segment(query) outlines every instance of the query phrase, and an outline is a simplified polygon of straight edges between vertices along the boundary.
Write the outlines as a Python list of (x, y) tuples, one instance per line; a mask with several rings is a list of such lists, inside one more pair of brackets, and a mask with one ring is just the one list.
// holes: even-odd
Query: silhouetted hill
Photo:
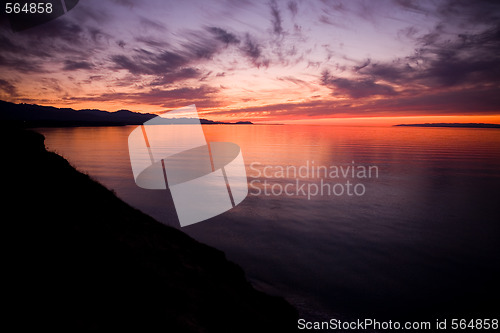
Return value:
[(27, 127), (48, 126), (83, 126), (90, 125), (94, 126), (107, 125), (126, 125), (141, 124), (156, 116), (152, 114), (145, 114), (122, 110), (115, 112), (111, 112), (96, 110), (75, 110), (68, 108), (59, 109), (54, 107), (25, 104), (16, 104), (4, 101), (0, 101), (0, 120), (23, 125)]
[(297, 320), (296, 311), (281, 298), (272, 297), (253, 289), (238, 266), (226, 260), (224, 253), (194, 240), (179, 230), (163, 225), (120, 200), (109, 190), (73, 168), (64, 158), (45, 150), (43, 136), (32, 131), (3, 129), (0, 136), (6, 143), (0, 168), (3, 176), (2, 225), (4, 256), (2, 271), (4, 289), (2, 297), (5, 306), (4, 318), (11, 322), (16, 331), (38, 331), (43, 330), (71, 332), (91, 331), (128, 332), (258, 332), (264, 330), (272, 332), (294, 332)]
[(500, 128), (499, 124), (474, 123), (426, 123), (424, 124), (403, 124), (393, 125), (396, 126), (419, 127), (447, 127), (468, 128)]
[[(76, 110), (69, 108), (59, 108), (29, 104), (17, 104), (9, 102), (0, 101), (0, 120), (4, 123), (30, 128), (37, 127), (57, 127), (80, 126), (111, 126), (134, 125), (139, 125), (155, 117), (155, 114), (134, 112), (126, 110), (120, 110), (115, 112), (111, 112), (92, 109)], [(171, 119), (171, 124), (188, 124), (199, 120), (188, 118)], [(230, 124), (225, 122), (221, 122), (204, 119), (200, 119), (201, 124)], [(251, 124), (251, 122), (237, 122), (243, 124)]]

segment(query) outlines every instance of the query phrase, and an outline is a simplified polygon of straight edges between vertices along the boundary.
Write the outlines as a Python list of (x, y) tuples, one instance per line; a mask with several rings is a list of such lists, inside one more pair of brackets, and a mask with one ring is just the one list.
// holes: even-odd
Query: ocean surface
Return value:
[(45, 135), (47, 148), (65, 157), (71, 164), (111, 189), (123, 200), (167, 225), (179, 228), (196, 239), (224, 251), (227, 257), (241, 266), (254, 286), (269, 293), (283, 296), (298, 308), (302, 317), (310, 320), (365, 317), (371, 315), (411, 315), (422, 312), (430, 316), (444, 309), (454, 313), (449, 304), (460, 305), (458, 309), (468, 313), (467, 303), (473, 309), (498, 290), (500, 241), (500, 129), (307, 126), (291, 125), (207, 125), (203, 127), (207, 141), (233, 142), (240, 145), (246, 167), (250, 195), (232, 210), (205, 221), (181, 229), (169, 190), (144, 190), (134, 183), (126, 138), (135, 127), (40, 128), (36, 130)]

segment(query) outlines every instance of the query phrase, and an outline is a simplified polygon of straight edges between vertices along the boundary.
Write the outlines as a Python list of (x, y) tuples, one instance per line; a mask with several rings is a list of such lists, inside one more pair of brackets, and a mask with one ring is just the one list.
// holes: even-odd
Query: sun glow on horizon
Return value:
[[(232, 122), (243, 121), (250, 121), (256, 124), (323, 125), (354, 126), (390, 126), (400, 124), (443, 123), (479, 123), (500, 124), (500, 114), (484, 115), (463, 115), (459, 114), (451, 115), (419, 115), (387, 116), (380, 114), (375, 116), (367, 117), (356, 116), (350, 117), (346, 115), (342, 116), (322, 117), (304, 117), (300, 119), (294, 117), (291, 119), (285, 115), (280, 117), (279, 112), (263, 111), (257, 111), (242, 113), (238, 113), (237, 110), (233, 111), (228, 107), (204, 109), (197, 107), (200, 118), (203, 118), (214, 121)], [(46, 106), (53, 106), (59, 108), (72, 108), (76, 110), (90, 109), (94, 109), (112, 112), (120, 110), (128, 110), (133, 112), (157, 114), (161, 114), (181, 108), (182, 107), (166, 108), (161, 109), (156, 106), (147, 104), (137, 104), (131, 105), (122, 103), (118, 101), (96, 102), (90, 103), (63, 103), (54, 100), (54, 103)]]
[(410, 116), (388, 117), (384, 116), (374, 117), (357, 117), (335, 118), (308, 119), (296, 120), (287, 120), (275, 122), (271, 121), (257, 122), (260, 123), (273, 123), (311, 125), (328, 125), (351, 126), (391, 126), (401, 124), (413, 124), (436, 123), (477, 123), (500, 124), (500, 115), (454, 115), (452, 116)]

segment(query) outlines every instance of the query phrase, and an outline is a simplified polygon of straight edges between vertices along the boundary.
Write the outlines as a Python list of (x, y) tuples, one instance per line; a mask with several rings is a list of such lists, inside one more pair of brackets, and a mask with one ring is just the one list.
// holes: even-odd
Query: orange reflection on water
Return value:
[(203, 127), (207, 141), (228, 141), (236, 143), (242, 148), (247, 165), (253, 162), (272, 164), (284, 163), (292, 165), (302, 164), (306, 161), (314, 161), (318, 164), (349, 163), (353, 160), (365, 163), (382, 163), (392, 160), (395, 155), (415, 161), (436, 158), (445, 158), (452, 155), (456, 158), (462, 157), (474, 157), (497, 160), (500, 149), (500, 129), (452, 128), (387, 127), (353, 127), (302, 125), (204, 125)]

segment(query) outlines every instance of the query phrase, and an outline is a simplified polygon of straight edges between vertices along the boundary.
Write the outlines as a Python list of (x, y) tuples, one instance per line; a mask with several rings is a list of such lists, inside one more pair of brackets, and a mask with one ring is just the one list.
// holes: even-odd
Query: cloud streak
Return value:
[(213, 97), (220, 89), (203, 85), (196, 88), (183, 87), (169, 90), (156, 88), (134, 93), (124, 93), (118, 92), (98, 94), (99, 95), (80, 97), (67, 97), (65, 101), (92, 102), (101, 102), (111, 100), (121, 100), (131, 104), (137, 104), (152, 103), (163, 108), (172, 109), (184, 106), (190, 103), (205, 108), (220, 106), (220, 101)]
[(10, 97), (14, 97), (17, 96), (17, 89), (13, 84), (8, 81), (1, 79), (0, 80), (0, 91), (2, 91)]

